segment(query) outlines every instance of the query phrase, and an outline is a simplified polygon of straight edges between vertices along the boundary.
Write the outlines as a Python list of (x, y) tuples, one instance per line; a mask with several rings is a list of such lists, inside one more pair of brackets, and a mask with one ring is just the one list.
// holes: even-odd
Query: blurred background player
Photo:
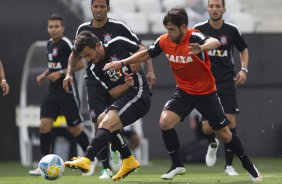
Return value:
[[(107, 17), (110, 10), (110, 0), (91, 0), (91, 10), (93, 17), (91, 21), (83, 23), (78, 27), (76, 35), (85, 30), (89, 31), (95, 34), (99, 39), (102, 43), (106, 43), (112, 39), (116, 37), (121, 36), (139, 44), (141, 44), (141, 42), (137, 36), (127, 25), (120, 21), (115, 20)], [(114, 100), (104, 88), (98, 80), (93, 77), (89, 62), (86, 71), (86, 79), (87, 97), (91, 118), (97, 132), (97, 126), (96, 122), (98, 117)], [(107, 179), (111, 178), (112, 174), (112, 169), (110, 165), (109, 156), (109, 149), (103, 149), (98, 156), (101, 161), (103, 165), (102, 175), (98, 178), (103, 179)], [(156, 79), (151, 61), (152, 60), (146, 60), (147, 73), (147, 77), (150, 87), (155, 86)], [(72, 52), (69, 61), (69, 66), (75, 66), (79, 62), (79, 58)], [(89, 173), (83, 173), (84, 176), (88, 176), (93, 174), (94, 169), (91, 169)], [(118, 153), (114, 152), (114, 157), (118, 157)], [(135, 72), (139, 69), (134, 69), (132, 68)], [(92, 168), (94, 168), (94, 163), (92, 163)], [(113, 60), (116, 58), (112, 58)]]
[[(219, 40), (221, 44), (221, 46), (215, 50), (212, 50), (208, 52), (211, 62), (211, 70), (216, 81), (217, 93), (220, 98), (222, 104), (226, 115), (231, 122), (229, 126), (231, 132), (236, 136), (236, 116), (239, 112), (236, 95), (236, 86), (242, 85), (246, 82), (248, 71), (249, 55), (247, 45), (245, 41), (237, 27), (223, 19), (223, 15), (226, 11), (225, 4), (225, 0), (208, 0), (208, 11), (210, 18), (206, 21), (198, 24), (194, 27), (207, 35), (211, 36)], [(205, 118), (203, 121), (203, 130), (207, 136), (210, 144), (207, 152), (206, 161), (207, 166), (213, 166), (216, 161), (216, 154), (218, 147), (218, 141)], [(225, 157), (225, 175), (234, 176), (238, 175), (232, 165), (234, 155), (231, 149), (228, 149), (227, 145), (224, 143)], [(241, 70), (236, 74), (234, 69), (233, 48), (235, 45), (240, 55)]]
[[(68, 62), (68, 57), (72, 50), (73, 45), (69, 39), (63, 36), (64, 30), (63, 18), (56, 14), (49, 16), (47, 29), (49, 35), (51, 39), (47, 42), (47, 49), (48, 69), (46, 70), (36, 78), (39, 85), (43, 84), (45, 80), (49, 80), (49, 88), (47, 93), (42, 102), (40, 109), (40, 147), (42, 155), (43, 156), (51, 153), (52, 126), (58, 115), (62, 114), (66, 117), (69, 132), (73, 135), (78, 143), (81, 147), (83, 151), (86, 151), (89, 141), (87, 136), (81, 127), (82, 118), (80, 114), (76, 97), (78, 96), (75, 87), (75, 82), (69, 93), (65, 92), (63, 86), (63, 82)], [(40, 175), (40, 170), (38, 167), (37, 169), (28, 172), (32, 175)]]
[(3, 96), (6, 96), (9, 92), (9, 86), (7, 82), (5, 77), (5, 73), (3, 65), (1, 59), (0, 62), (0, 75), (1, 87), (3, 92)]
[(189, 127), (194, 131), (195, 135), (195, 139), (192, 141), (188, 143), (184, 144), (180, 146), (180, 155), (183, 162), (190, 163), (201, 163), (205, 162), (206, 148), (208, 145), (205, 136), (202, 131), (201, 116), (201, 114), (195, 109), (189, 114), (188, 119)]

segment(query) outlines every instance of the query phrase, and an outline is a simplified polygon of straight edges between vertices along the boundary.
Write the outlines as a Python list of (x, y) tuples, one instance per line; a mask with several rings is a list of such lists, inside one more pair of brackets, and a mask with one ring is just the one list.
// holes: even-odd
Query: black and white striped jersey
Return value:
[(212, 50), (208, 52), (211, 62), (211, 70), (216, 80), (217, 84), (223, 82), (227, 81), (232, 80), (235, 75), (234, 67), (233, 50), (234, 45), (238, 50), (240, 52), (247, 48), (247, 45), (238, 29), (234, 24), (224, 21), (223, 26), (219, 29), (215, 29), (211, 27), (208, 21), (204, 21), (195, 25), (194, 28), (200, 31), (205, 34), (215, 38), (219, 40), (221, 45), (218, 49)]
[[(92, 26), (92, 21), (86, 22), (80, 25), (77, 30), (76, 35), (77, 35), (84, 30), (89, 31), (96, 35), (102, 43), (107, 43), (112, 39), (118, 36), (124, 37), (138, 44), (141, 42), (135, 33), (133, 33), (131, 29), (124, 23), (120, 21), (110, 18), (108, 18), (108, 22), (104, 26), (100, 28), (96, 28)], [(91, 74), (90, 67), (90, 65), (88, 65), (87, 70), (87, 77), (95, 80)]]
[[(131, 67), (125, 66), (118, 71), (103, 71), (103, 67), (104, 67), (106, 63), (110, 63), (110, 62), (119, 60), (124, 59), (130, 56), (131, 54), (136, 52), (140, 47), (136, 42), (132, 41), (127, 38), (119, 36), (118, 36), (103, 44), (105, 52), (105, 56), (103, 60), (96, 64), (92, 63), (91, 62), (90, 68), (91, 74), (93, 78), (101, 83), (103, 87), (107, 90), (113, 89), (112, 88), (124, 83), (124, 73), (132, 73), (132, 72), (130, 68)], [(149, 90), (148, 84), (146, 78), (144, 74), (141, 69), (141, 71), (135, 74), (133, 74), (134, 82), (134, 87), (140, 88), (141, 87), (145, 90)]]
[[(61, 37), (63, 38), (59, 41), (55, 43), (54, 43), (51, 38), (47, 43), (47, 52), (48, 68), (50, 73), (66, 69), (68, 64), (68, 58), (70, 54), (72, 51), (73, 45), (71, 41), (67, 38), (65, 37)], [(55, 82), (50, 81), (50, 84), (49, 88), (50, 92), (63, 93), (65, 93), (65, 90), (63, 88), (63, 81), (65, 77), (63, 74), (58, 80), (54, 81)]]

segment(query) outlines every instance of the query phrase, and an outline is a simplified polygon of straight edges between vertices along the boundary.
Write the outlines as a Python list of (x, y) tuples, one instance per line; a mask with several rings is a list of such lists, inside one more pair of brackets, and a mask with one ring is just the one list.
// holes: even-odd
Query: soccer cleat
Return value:
[(225, 174), (229, 176), (238, 176), (239, 175), (233, 167), (232, 165), (227, 166), (229, 165), (227, 165), (225, 169)]
[(253, 176), (249, 171), (249, 174), (251, 178), (252, 181), (255, 182), (261, 182), (262, 180), (262, 176), (255, 166), (253, 164), (254, 169), (256, 172), (256, 176)]
[(131, 155), (130, 157), (122, 160), (122, 165), (120, 169), (116, 175), (112, 178), (114, 181), (119, 180), (126, 177), (129, 174), (135, 170), (140, 167), (140, 165), (138, 161)]
[(66, 167), (77, 169), (79, 169), (84, 173), (88, 173), (90, 170), (90, 159), (89, 159), (85, 157), (77, 157), (79, 158), (75, 158), (71, 161), (67, 161), (64, 163)]
[(31, 170), (30, 169), (29, 174), (35, 176), (40, 176), (41, 174), (40, 168), (39, 167), (33, 170)]
[(95, 168), (98, 162), (98, 161), (95, 157), (93, 162), (92, 160), (90, 163), (90, 171), (87, 173), (82, 173), (82, 176), (90, 176), (94, 174)]
[(168, 180), (170, 180), (174, 178), (175, 176), (179, 175), (183, 175), (186, 171), (187, 170), (183, 167), (174, 167), (176, 168), (172, 168), (166, 173), (161, 176), (161, 179)]
[(217, 151), (219, 146), (219, 142), (215, 137), (215, 142), (211, 143), (208, 148), (205, 159), (206, 163), (207, 166), (210, 167), (214, 166), (216, 162), (217, 156)]
[(108, 168), (106, 169), (104, 169), (101, 171), (102, 175), (98, 177), (100, 178), (98, 179), (110, 179), (111, 178), (113, 174), (111, 170)]
[(120, 153), (117, 151), (112, 151), (111, 154), (111, 165), (114, 171), (115, 169), (115, 171), (119, 170), (120, 166), (121, 168), (122, 163), (120, 157)]

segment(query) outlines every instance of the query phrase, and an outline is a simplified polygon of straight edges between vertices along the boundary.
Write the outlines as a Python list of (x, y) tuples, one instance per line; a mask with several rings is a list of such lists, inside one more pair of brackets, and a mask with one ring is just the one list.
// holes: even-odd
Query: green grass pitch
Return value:
[[(24, 168), (18, 163), (4, 162), (0, 162), (0, 184), (49, 184), (53, 183), (60, 184), (106, 184), (110, 183), (127, 184), (195, 184), (245, 184), (252, 183), (248, 175), (241, 166), (238, 160), (234, 161), (234, 166), (240, 175), (231, 177), (223, 174), (223, 167), (224, 163), (221, 158), (214, 167), (206, 167), (205, 164), (186, 164), (186, 174), (182, 176), (178, 176), (170, 181), (165, 181), (160, 179), (160, 177), (169, 167), (171, 163), (167, 160), (153, 160), (150, 165), (141, 167), (138, 171), (131, 174), (126, 178), (117, 182), (114, 182), (110, 180), (99, 180), (98, 178), (101, 167), (96, 167), (95, 174), (89, 177), (82, 177), (80, 171), (67, 168), (60, 179), (53, 181), (48, 181), (40, 177), (36, 177), (28, 175), (29, 168)], [(282, 158), (255, 158), (253, 160), (257, 167), (263, 175), (263, 180), (262, 184), (282, 184)]]

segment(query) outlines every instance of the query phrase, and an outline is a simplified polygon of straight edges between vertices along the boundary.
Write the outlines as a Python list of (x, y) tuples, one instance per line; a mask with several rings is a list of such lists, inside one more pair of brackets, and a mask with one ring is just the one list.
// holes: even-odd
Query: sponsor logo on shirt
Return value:
[(228, 55), (228, 51), (226, 50), (211, 50), (209, 51), (208, 52), (209, 57), (210, 56), (217, 57), (227, 57)]
[(62, 69), (62, 66), (60, 62), (48, 62), (48, 68), (51, 69)]
[(166, 56), (170, 62), (181, 63), (188, 63), (193, 62), (193, 58), (190, 56), (177, 56), (166, 54)]

